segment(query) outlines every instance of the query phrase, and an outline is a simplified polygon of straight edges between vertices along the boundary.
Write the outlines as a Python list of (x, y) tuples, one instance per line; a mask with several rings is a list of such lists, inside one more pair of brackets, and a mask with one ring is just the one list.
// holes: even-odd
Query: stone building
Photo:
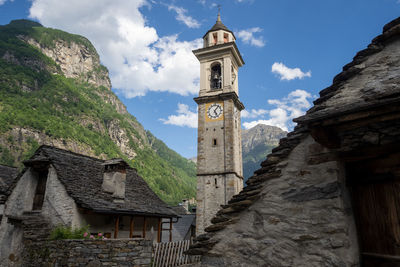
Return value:
[(194, 99), (198, 105), (198, 142), (197, 165), (197, 187), (196, 234), (204, 234), (204, 229), (211, 224), (210, 220), (222, 205), (226, 204), (229, 199), (243, 188), (243, 182), (240, 111), (245, 108), (238, 98), (238, 68), (242, 66), (244, 62), (235, 43), (235, 35), (222, 23), (219, 14), (215, 25), (203, 36), (204, 44), (203, 48), (192, 51), (200, 62), (200, 87), (199, 96)]
[[(183, 205), (176, 206), (172, 208), (179, 217), (177, 221), (172, 223), (171, 242), (186, 240), (191, 240), (195, 237), (196, 225), (196, 214), (189, 212), (187, 207), (184, 201)], [(162, 242), (170, 242), (170, 233), (167, 231), (163, 231)], [(170, 221), (164, 220), (167, 225)]]
[(400, 74), (400, 17), (385, 26), (382, 34), (376, 37), (367, 48), (357, 53), (352, 62), (343, 67), (343, 71), (333, 79), (333, 84), (320, 92), (320, 97), (314, 102), (314, 106), (303, 116), (295, 120), (298, 124), (295, 129), (284, 138), (247, 182), (247, 186), (218, 211), (217, 216), (212, 219), (213, 224), (205, 229), (207, 233), (198, 237), (190, 253), (203, 255), (200, 266), (393, 266), (400, 266)]
[(41, 146), (30, 159), (24, 162), (25, 168), (18, 176), (7, 192), (8, 199), (5, 204), (3, 216), (0, 227), (0, 250), (1, 266), (7, 266), (9, 260), (11, 265), (20, 261), (22, 252), (25, 244), (39, 241), (47, 237), (51, 229), (60, 224), (76, 228), (89, 225), (91, 233), (96, 234), (100, 232), (109, 238), (133, 238), (138, 237), (161, 242), (162, 220), (167, 218), (172, 224), (172, 219), (177, 217), (176, 213), (155, 194), (141, 177), (121, 159), (107, 160), (97, 159), (49, 146)]
[(14, 180), (18, 174), (18, 169), (13, 167), (8, 166), (0, 165), (0, 222), (3, 215), (4, 210), (4, 206), (7, 199), (7, 191), (12, 184)]

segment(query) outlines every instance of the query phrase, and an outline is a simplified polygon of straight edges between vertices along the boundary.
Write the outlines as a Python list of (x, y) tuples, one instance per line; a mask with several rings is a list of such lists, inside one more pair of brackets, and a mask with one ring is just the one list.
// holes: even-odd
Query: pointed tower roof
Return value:
[(233, 34), (232, 35), (236, 38), (233, 32), (226, 27), (222, 22), (221, 19), (220, 12), (218, 12), (217, 20), (213, 27), (208, 31), (206, 33), (203, 37), (204, 38), (208, 33), (213, 31), (224, 30), (229, 32)]

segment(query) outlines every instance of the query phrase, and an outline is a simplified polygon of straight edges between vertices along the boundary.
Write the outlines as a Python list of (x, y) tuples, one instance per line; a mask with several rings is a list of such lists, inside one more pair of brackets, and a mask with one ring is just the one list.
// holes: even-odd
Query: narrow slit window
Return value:
[(224, 43), (227, 43), (229, 41), (228, 36), (228, 34), (226, 33), (224, 33)]
[(213, 146), (217, 146), (217, 139), (213, 139), (213, 143), (212, 141)]
[(214, 181), (215, 183), (215, 187), (218, 188), (217, 179), (215, 177)]
[(213, 36), (213, 44), (216, 45), (218, 41), (218, 37), (217, 33), (214, 33)]

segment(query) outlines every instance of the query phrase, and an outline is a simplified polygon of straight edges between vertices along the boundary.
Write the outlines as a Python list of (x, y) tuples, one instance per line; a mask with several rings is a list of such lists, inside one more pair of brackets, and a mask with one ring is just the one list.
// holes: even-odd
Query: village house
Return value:
[(8, 189), (11, 185), (18, 174), (18, 170), (17, 168), (8, 166), (0, 165), (0, 222), (3, 215), (4, 209), (4, 205), (7, 199), (7, 191)]
[(280, 143), (247, 182), (247, 186), (218, 211), (203, 235), (197, 237), (197, 243), (192, 246), (190, 253), (202, 255), (200, 266), (344, 266), (362, 266), (367, 267), (400, 266), (400, 70), (400, 17), (384, 26), (382, 34), (373, 39), (367, 48), (357, 53), (352, 62), (343, 67), (343, 71), (333, 79), (333, 84), (320, 92), (320, 97), (314, 101), (314, 106), (303, 116), (294, 120), (299, 124)]
[[(171, 242), (186, 240), (191, 240), (195, 237), (196, 225), (196, 214), (189, 211), (189, 200), (185, 199), (177, 206), (172, 207), (176, 214), (179, 215), (179, 219), (172, 224), (171, 240), (169, 236), (170, 233), (167, 231), (163, 231), (162, 242), (166, 242), (173, 241)], [(165, 218), (163, 222), (169, 224), (169, 223)]]
[[(92, 234), (102, 233), (110, 239), (139, 237), (160, 242), (162, 237), (162, 221), (168, 220), (170, 226), (166, 229), (170, 232), (172, 222), (178, 218), (177, 214), (152, 191), (142, 177), (122, 159), (102, 160), (86, 156), (49, 146), (41, 146), (30, 159), (24, 162), (25, 168), (18, 176), (5, 194), (2, 188), (0, 193), (9, 197), (5, 202), (0, 228), (0, 259), (5, 260), (14, 260), (21, 255), (23, 248), (23, 240), (36, 241), (47, 237), (52, 228), (60, 224), (75, 228), (89, 225)], [(9, 178), (0, 180), (8, 184), (16, 170), (8, 168)], [(6, 168), (2, 166), (0, 174), (4, 173)]]

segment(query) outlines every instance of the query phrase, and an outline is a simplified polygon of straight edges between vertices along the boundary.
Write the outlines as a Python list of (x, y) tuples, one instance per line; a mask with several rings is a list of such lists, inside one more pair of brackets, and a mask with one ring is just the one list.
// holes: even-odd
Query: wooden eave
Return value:
[(170, 218), (177, 218), (180, 216), (176, 215), (171, 215), (152, 213), (147, 213), (134, 211), (128, 210), (109, 210), (91, 209), (81, 208), (80, 210), (85, 213), (88, 214), (96, 214), (109, 215), (126, 216), (130, 216), (149, 217)]
[(350, 129), (356, 129), (367, 125), (373, 123), (396, 120), (400, 120), (400, 99), (394, 99), (372, 106), (370, 105), (364, 108), (361, 108), (357, 110), (350, 110), (345, 112), (333, 114), (331, 116), (327, 116), (313, 120), (308, 121), (307, 125), (313, 138), (321, 144), (329, 148), (339, 148), (341, 141), (339, 137), (339, 133)]

